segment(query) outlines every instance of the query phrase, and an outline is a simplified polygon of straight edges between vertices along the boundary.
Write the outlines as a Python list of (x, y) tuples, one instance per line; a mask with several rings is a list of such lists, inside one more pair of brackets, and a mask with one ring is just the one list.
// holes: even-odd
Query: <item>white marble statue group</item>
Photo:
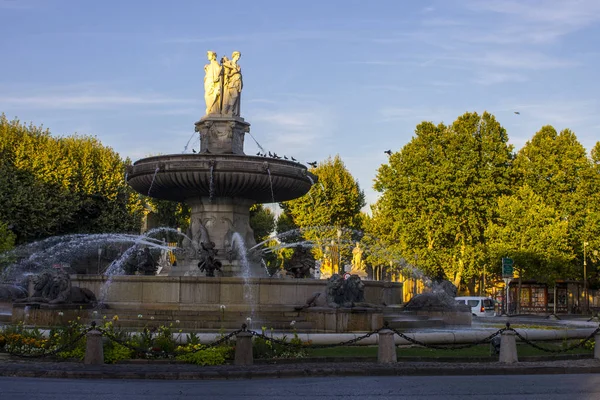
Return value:
[(207, 56), (209, 63), (204, 67), (205, 73), (204, 84), (206, 108), (206, 115), (215, 114), (220, 114), (236, 116), (240, 116), (240, 101), (243, 84), (241, 71), (241, 67), (237, 63), (241, 55), (237, 50), (233, 52), (230, 60), (225, 56), (221, 58), (220, 63), (217, 60), (217, 54), (213, 51), (208, 51)]

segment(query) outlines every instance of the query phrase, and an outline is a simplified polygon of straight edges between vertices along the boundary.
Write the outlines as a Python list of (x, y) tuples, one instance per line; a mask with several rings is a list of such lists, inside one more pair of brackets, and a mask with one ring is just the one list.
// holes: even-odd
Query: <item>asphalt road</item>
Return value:
[(101, 380), (84, 380), (0, 377), (0, 399), (21, 400), (51, 400), (92, 399), (97, 400), (212, 399), (283, 399), (287, 400), (302, 399), (329, 399), (354, 398), (362, 400), (383, 399), (506, 400), (510, 399), (527, 400), (564, 400), (600, 400), (600, 376), (595, 374), (573, 375), (460, 376), (422, 377), (359, 377), (313, 378), (199, 381)]

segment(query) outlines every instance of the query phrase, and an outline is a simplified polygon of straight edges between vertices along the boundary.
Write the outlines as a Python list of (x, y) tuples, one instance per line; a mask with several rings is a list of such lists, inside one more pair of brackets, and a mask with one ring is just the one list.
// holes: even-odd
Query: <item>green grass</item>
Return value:
[[(397, 349), (397, 356), (400, 358), (404, 357), (427, 358), (457, 358), (480, 357), (491, 357), (489, 344), (481, 344), (470, 348), (453, 350), (449, 349), (442, 350), (419, 347), (405, 347)], [(307, 357), (377, 357), (377, 346), (347, 346), (345, 347), (339, 347), (320, 349), (308, 349)], [(530, 356), (547, 356), (559, 354), (592, 354), (593, 350), (587, 349), (580, 347), (567, 352), (557, 353), (550, 353), (539, 350), (527, 344), (518, 344), (517, 349), (518, 355), (523, 357)], [(563, 349), (563, 343), (535, 343), (540, 346), (551, 349)]]

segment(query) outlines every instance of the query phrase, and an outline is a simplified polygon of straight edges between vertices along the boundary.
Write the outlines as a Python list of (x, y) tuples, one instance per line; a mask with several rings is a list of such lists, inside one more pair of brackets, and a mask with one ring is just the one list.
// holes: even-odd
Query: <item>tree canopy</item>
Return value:
[[(282, 220), (278, 225), (296, 226), (300, 228), (317, 227), (330, 227), (324, 229), (305, 230), (303, 234), (306, 240), (320, 241), (325, 237), (334, 237), (336, 228), (361, 229), (362, 218), (361, 209), (366, 204), (364, 193), (361, 189), (358, 182), (347, 169), (340, 157), (336, 156), (319, 163), (317, 167), (309, 170), (318, 177), (318, 181), (313, 185), (308, 193), (302, 197), (280, 204), (285, 214), (292, 219), (286, 223)], [(316, 251), (315, 257), (321, 258), (323, 248), (327, 244), (323, 243)], [(344, 239), (350, 243), (353, 239), (351, 233), (344, 231)], [(348, 257), (350, 253), (349, 247), (346, 251)]]
[(600, 204), (592, 200), (598, 198), (599, 176), (594, 170), (593, 160), (587, 157), (585, 148), (578, 142), (574, 133), (567, 128), (559, 133), (551, 126), (543, 126), (518, 153), (515, 162), (520, 184), (530, 187), (532, 191), (540, 197), (540, 201), (553, 208), (567, 225), (569, 247), (572, 254), (571, 261), (563, 264), (562, 271), (563, 277), (582, 278), (583, 250), (583, 243), (592, 240), (594, 232), (598, 232), (598, 215)]
[(513, 158), (512, 149), (505, 130), (491, 114), (465, 113), (449, 126), (424, 122), (418, 125), (413, 139), (398, 152), (391, 155), (388, 163), (380, 167), (373, 187), (383, 194), (372, 210), (374, 231), (379, 233), (412, 263), (432, 277), (445, 276), (457, 285), (463, 280), (474, 276), (485, 259), (485, 229), (497, 211), (496, 199), (502, 195), (510, 193), (512, 181), (511, 166)]
[(16, 245), (46, 237), (71, 233), (128, 232), (139, 230), (142, 212), (142, 204), (138, 195), (125, 183), (124, 176), (129, 160), (122, 160), (118, 154), (111, 149), (103, 146), (95, 137), (83, 136), (53, 137), (48, 130), (31, 125), (27, 126), (16, 120), (10, 121), (2, 114), (0, 120), (0, 213), (0, 220), (9, 226), (15, 237)]

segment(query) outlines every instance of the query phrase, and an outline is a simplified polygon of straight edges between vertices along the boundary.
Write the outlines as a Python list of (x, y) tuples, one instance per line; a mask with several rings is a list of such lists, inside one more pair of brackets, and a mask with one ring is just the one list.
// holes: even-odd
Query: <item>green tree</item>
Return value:
[(269, 236), (273, 233), (275, 226), (275, 217), (272, 211), (261, 204), (256, 204), (250, 208), (250, 225), (253, 230), (256, 243), (259, 243), (269, 238)]
[(534, 193), (532, 189), (525, 184), (513, 196), (501, 196), (498, 200), (498, 217), (496, 221), (491, 222), (486, 231), (488, 246), (492, 260), (498, 260), (495, 264), (497, 272), (500, 273), (500, 261), (502, 257), (511, 257), (514, 261), (514, 267), (518, 272), (519, 278), (530, 279), (535, 279), (541, 282), (553, 283), (557, 279), (562, 277), (562, 266), (574, 257), (568, 242), (568, 222), (562, 219), (552, 206), (546, 205), (542, 197)]
[(15, 243), (15, 236), (10, 230), (6, 224), (0, 221), (0, 253), (2, 253), (12, 249)]
[(506, 131), (491, 114), (487, 112), (480, 116), (476, 113), (466, 113), (458, 118), (451, 126), (423, 122), (417, 126), (413, 139), (398, 152), (391, 155), (388, 163), (379, 168), (374, 188), (383, 194), (373, 208), (372, 234), (378, 234), (404, 256), (408, 263), (415, 264), (431, 277), (446, 277), (459, 287), (461, 282), (473, 282), (486, 260), (484, 229), (494, 217), (497, 209), (496, 198), (510, 193), (512, 181), (511, 168), (513, 156)]
[[(150, 205), (155, 218), (154, 223), (160, 227), (180, 228), (182, 232), (186, 232), (189, 226), (191, 211), (189, 206), (184, 203), (166, 200), (161, 200), (154, 198), (144, 196), (144, 200)], [(170, 241), (175, 241), (177, 238), (168, 237)]]
[(52, 137), (49, 131), (32, 125), (26, 126), (17, 120), (9, 121), (2, 113), (0, 120), (0, 219), (9, 224), (16, 236), (16, 243), (20, 244), (50, 236), (72, 233), (121, 232), (139, 230), (142, 208), (140, 198), (124, 181), (125, 170), (130, 161), (121, 159), (112, 149), (102, 146), (96, 138), (85, 136)]
[(583, 278), (583, 243), (591, 239), (588, 235), (594, 230), (593, 222), (596, 218), (595, 214), (600, 210), (598, 203), (590, 200), (597, 198), (598, 176), (594, 171), (593, 161), (588, 157), (584, 148), (578, 141), (574, 133), (567, 128), (559, 133), (551, 126), (544, 126), (533, 137), (518, 153), (514, 163), (523, 185), (527, 185), (560, 215), (561, 219), (568, 222), (569, 245), (575, 257), (563, 266), (562, 271), (563, 278)]
[[(310, 171), (318, 177), (318, 182), (314, 184), (305, 196), (280, 204), (285, 213), (291, 217), (293, 225), (303, 229), (303, 238), (319, 243), (315, 249), (315, 258), (321, 258), (326, 239), (336, 237), (337, 228), (347, 228), (351, 230), (361, 229), (361, 209), (365, 204), (365, 193), (361, 190), (358, 182), (347, 169), (340, 157), (337, 155), (333, 158), (329, 158)], [(344, 250), (345, 257), (349, 257), (351, 249), (352, 235), (350, 231), (343, 230), (343, 241), (348, 245)], [(305, 229), (310, 227), (332, 227), (329, 229)]]

